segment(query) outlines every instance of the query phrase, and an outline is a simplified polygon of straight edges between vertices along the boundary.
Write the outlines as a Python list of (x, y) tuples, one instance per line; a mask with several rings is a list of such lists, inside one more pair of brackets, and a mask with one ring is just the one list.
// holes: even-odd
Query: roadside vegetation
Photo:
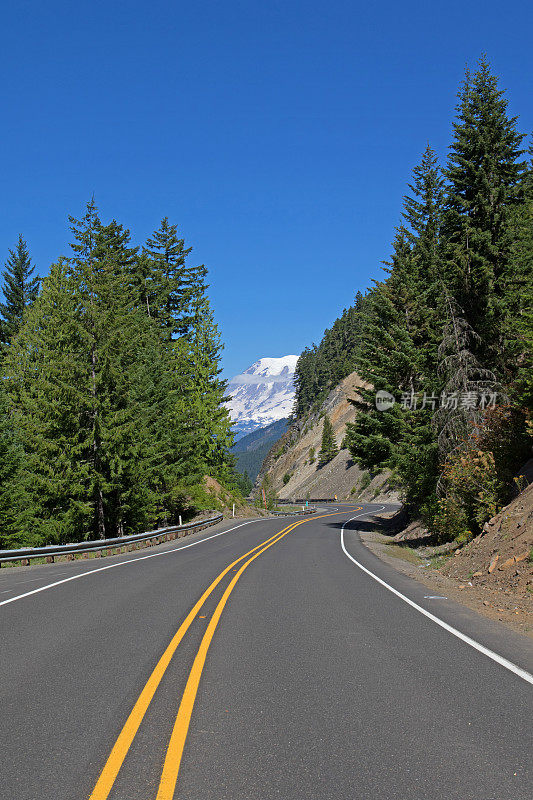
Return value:
[[(357, 463), (372, 474), (383, 469), (392, 469), (391, 482), (401, 490), (409, 513), (422, 519), (441, 540), (465, 542), (477, 535), (517, 489), (512, 477), (531, 453), (533, 382), (533, 170), (523, 135), (518, 130), (518, 120), (508, 114), (507, 101), (484, 57), (474, 75), (468, 72), (460, 89), (449, 153), (443, 168), (429, 144), (415, 169), (403, 203), (403, 212), (392, 243), (392, 254), (385, 266), (385, 276), (343, 312), (318, 345), (304, 350), (297, 364), (295, 414), (300, 420), (318, 409), (330, 389), (354, 370), (373, 387), (352, 400), (360, 411), (354, 424), (349, 424), (344, 443)], [(377, 390), (396, 402), (376, 408)]]
[(207, 293), (206, 267), (190, 263), (190, 249), (167, 218), (141, 248), (132, 246), (129, 231), (114, 220), (103, 224), (93, 201), (80, 220), (70, 218), (72, 236), (71, 255), (59, 258), (39, 288), (23, 237), (9, 255), (3, 275), (5, 303), (0, 307), (3, 379), (0, 388), (0, 546), (9, 547), (112, 537), (187, 518), (200, 509), (213, 507), (213, 496), (204, 476), (215, 478), (224, 488), (227, 503), (250, 485), (235, 474), (230, 450), (232, 439), (229, 416), (223, 404), (226, 387), (220, 376), (221, 342)]
[(338, 451), (337, 443), (331, 422), (329, 416), (325, 414), (324, 418), (321, 445), (318, 457), (318, 466), (320, 467), (324, 466), (332, 460), (337, 455)]

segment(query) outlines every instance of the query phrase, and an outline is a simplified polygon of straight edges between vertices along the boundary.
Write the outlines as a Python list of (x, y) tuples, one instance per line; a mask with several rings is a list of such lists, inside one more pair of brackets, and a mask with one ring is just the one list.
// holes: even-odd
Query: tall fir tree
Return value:
[(4, 281), (3, 290), (5, 302), (0, 304), (0, 329), (1, 341), (7, 346), (21, 327), (25, 312), (34, 302), (38, 294), (40, 282), (38, 277), (32, 277), (35, 267), (31, 265), (31, 260), (26, 242), (20, 233), (15, 250), (9, 250), (9, 257), (5, 265), (5, 269), (2, 274)]
[(191, 307), (195, 295), (199, 290), (202, 294), (206, 288), (204, 281), (207, 272), (204, 266), (192, 267), (187, 264), (187, 258), (192, 251), (192, 247), (186, 248), (184, 238), (179, 238), (177, 225), (171, 225), (166, 216), (158, 228), (148, 240), (144, 249), (141, 264), (147, 264), (150, 269), (149, 276), (144, 278), (140, 277), (137, 281), (146, 297), (148, 312), (162, 327), (168, 339), (188, 334), (191, 323)]
[[(439, 331), (442, 318), (440, 233), (443, 211), (443, 181), (434, 151), (428, 145), (419, 164), (415, 167), (409, 195), (405, 195), (401, 226), (397, 229), (391, 260), (385, 264), (388, 278), (375, 286), (366, 299), (362, 316), (362, 343), (358, 368), (361, 374), (373, 386), (371, 390), (361, 389), (362, 400), (354, 402), (359, 411), (356, 422), (347, 427), (346, 443), (354, 457), (367, 469), (392, 468), (408, 505), (418, 504), (431, 491), (437, 479), (437, 451), (432, 424), (435, 397), (439, 389), (439, 378), (437, 374)], [(386, 410), (377, 410), (374, 403), (374, 393), (379, 390), (388, 392), (403, 401)]]
[(338, 453), (338, 449), (336, 439), (330, 418), (326, 413), (324, 419), (321, 446), (318, 457), (318, 466), (321, 467), (330, 462)]
[[(512, 396), (518, 404), (527, 410), (530, 419), (529, 426), (533, 433), (533, 163), (531, 162), (522, 182), (522, 191), (523, 203), (514, 207), (510, 225), (511, 248), (508, 264), (502, 275), (498, 289), (501, 297), (501, 336), (503, 344), (505, 375)], [(533, 145), (529, 152), (533, 156)]]
[(198, 292), (193, 300), (191, 330), (187, 341), (190, 350), (192, 370), (190, 388), (191, 410), (194, 414), (196, 429), (196, 447), (208, 473), (227, 480), (232, 471), (232, 461), (229, 451), (233, 443), (233, 437), (229, 413), (225, 405), (227, 386), (226, 381), (220, 378), (221, 371), (220, 362), (222, 347), (220, 336), (208, 298)]
[(172, 455), (169, 432), (172, 396), (170, 355), (164, 347), (159, 331), (142, 310), (135, 308), (128, 284), (128, 266), (134, 256), (127, 232), (115, 222), (102, 226), (93, 202), (82, 221), (72, 220), (74, 257), (55, 265), (26, 321), (6, 357), (5, 368), (14, 416), (22, 437), (25, 453), (25, 486), (31, 497), (32, 527), (44, 541), (107, 537), (137, 530), (165, 514), (161, 501), (164, 475)]
[(30, 546), (39, 544), (39, 538), (31, 528), (25, 524), (28, 518), (29, 498), (25, 491), (23, 476), (25, 457), (20, 435), (10, 408), (3, 379), (0, 383), (0, 548)]
[(453, 138), (446, 173), (448, 181), (447, 206), (444, 227), (446, 242), (446, 281), (448, 289), (463, 312), (466, 322), (480, 337), (475, 354), (487, 368), (500, 360), (502, 345), (499, 333), (501, 312), (500, 282), (509, 262), (511, 243), (509, 225), (512, 210), (520, 200), (520, 185), (525, 166), (520, 158), (524, 152), (521, 148), (523, 136), (516, 129), (517, 118), (508, 116), (507, 102), (484, 56), (474, 76), (467, 74), (460, 92)]

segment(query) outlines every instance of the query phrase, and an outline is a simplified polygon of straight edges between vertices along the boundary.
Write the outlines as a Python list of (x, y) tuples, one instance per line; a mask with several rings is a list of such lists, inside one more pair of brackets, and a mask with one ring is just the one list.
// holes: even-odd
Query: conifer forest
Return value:
[(210, 505), (202, 479), (207, 474), (238, 490), (238, 481), (229, 452), (232, 441), (231, 424), (224, 404), (225, 383), (220, 377), (221, 342), (207, 293), (207, 268), (190, 264), (190, 249), (167, 218), (141, 248), (132, 246), (129, 231), (115, 220), (103, 224), (93, 200), (80, 220), (69, 217), (72, 236), (69, 256), (59, 258), (39, 286), (23, 236), (9, 253), (4, 272), (4, 304), (0, 307), (3, 381), (0, 390), (0, 547), (28, 546), (118, 536), (177, 521), (180, 515)]
[[(359, 292), (318, 344), (305, 349), (297, 362), (294, 419), (304, 419), (342, 378), (356, 370), (368, 386), (353, 401), (359, 412), (342, 443), (361, 467), (373, 473), (388, 469), (409, 513), (422, 518), (440, 539), (467, 541), (514, 495), (517, 470), (531, 455), (533, 383), (533, 153), (485, 57), (460, 87), (451, 143), (444, 164), (428, 143), (413, 171), (384, 273), (366, 292)], [(220, 376), (221, 340), (209, 301), (206, 267), (192, 265), (191, 249), (166, 217), (141, 248), (132, 245), (130, 232), (115, 220), (103, 223), (92, 200), (80, 220), (69, 216), (72, 239), (68, 254), (57, 259), (42, 282), (37, 275), (22, 233), (5, 261), (0, 322), (2, 381), (0, 388), (0, 548), (112, 537), (171, 522), (209, 504), (202, 478), (209, 474), (234, 491), (250, 489), (233, 467), (231, 422), (224, 404), (226, 385)], [(338, 450), (328, 430), (320, 458), (326, 464)]]
[(320, 404), (331, 388), (355, 369), (369, 387), (353, 400), (360, 412), (349, 428), (344, 443), (357, 463), (374, 474), (388, 468), (410, 514), (421, 518), (441, 540), (469, 541), (518, 489), (514, 475), (531, 455), (533, 382), (533, 186), (532, 149), (508, 109), (507, 100), (485, 57), (473, 74), (468, 72), (460, 89), (447, 160), (443, 165), (429, 144), (412, 172), (384, 276), (349, 306), (324, 335), (320, 345), (306, 348), (297, 363), (295, 417), (302, 418)]

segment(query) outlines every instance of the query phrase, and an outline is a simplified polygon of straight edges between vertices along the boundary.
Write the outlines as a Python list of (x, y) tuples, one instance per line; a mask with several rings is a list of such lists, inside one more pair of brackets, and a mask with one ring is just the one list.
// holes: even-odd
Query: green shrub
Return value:
[(363, 492), (370, 484), (372, 479), (369, 473), (365, 471), (362, 475), (360, 481), (360, 487)]
[(472, 445), (462, 450), (450, 454), (445, 463), (443, 473), (446, 489), (446, 499), (439, 501), (432, 527), (443, 541), (455, 540), (462, 544), (468, 541), (480, 532), (485, 523), (499, 511), (498, 498), (498, 480), (493, 453), (479, 450)]
[(290, 480), (292, 476), (292, 474), (290, 473), (285, 473), (283, 477), (283, 484), (286, 485)]
[(463, 507), (454, 499), (448, 498), (439, 500), (431, 524), (431, 528), (441, 542), (455, 540), (461, 544), (465, 543), (472, 538), (472, 534), (468, 526), (467, 516)]

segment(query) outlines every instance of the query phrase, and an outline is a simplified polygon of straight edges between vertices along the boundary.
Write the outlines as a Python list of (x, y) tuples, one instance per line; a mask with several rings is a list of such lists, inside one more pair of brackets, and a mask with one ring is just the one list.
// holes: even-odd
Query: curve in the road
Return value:
[[(340, 539), (343, 552), (356, 566), (384, 587), (409, 605), (447, 631), (527, 682), (533, 685), (533, 675), (456, 629), (419, 605), (376, 575), (352, 556), (348, 551), (345, 545), (344, 536), (344, 532), (347, 525), (364, 514), (353, 517), (344, 524), (341, 529)], [(376, 510), (376, 512), (383, 510), (385, 506)]]

